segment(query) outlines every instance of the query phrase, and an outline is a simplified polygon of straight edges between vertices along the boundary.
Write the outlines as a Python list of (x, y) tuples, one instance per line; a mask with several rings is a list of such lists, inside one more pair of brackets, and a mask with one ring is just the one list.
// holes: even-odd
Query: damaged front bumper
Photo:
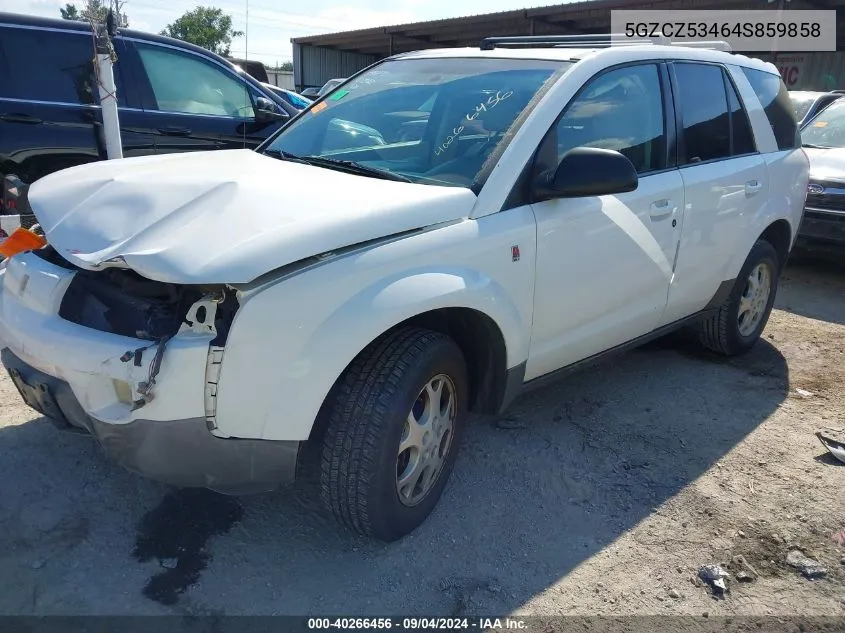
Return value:
[(60, 316), (62, 302), (77, 272), (71, 268), (56, 265), (34, 253), (23, 253), (9, 260), (0, 276), (0, 357), (26, 402), (59, 425), (89, 431), (111, 459), (142, 475), (177, 486), (202, 487), (233, 494), (271, 490), (294, 479), (299, 442), (225, 438), (214, 435), (213, 406), (217, 387), (208, 383), (222, 350), (212, 345), (216, 332), (203, 333), (201, 328), (184, 328), (164, 342), (131, 337), (80, 325)]

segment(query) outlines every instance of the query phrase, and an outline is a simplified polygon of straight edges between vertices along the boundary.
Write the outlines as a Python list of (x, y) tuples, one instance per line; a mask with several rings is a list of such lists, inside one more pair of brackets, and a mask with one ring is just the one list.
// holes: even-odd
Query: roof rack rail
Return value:
[(546, 48), (604, 48), (612, 46), (639, 45), (649, 44), (654, 45), (672, 45), (688, 47), (714, 49), (732, 53), (731, 45), (724, 41), (713, 41), (679, 40), (675, 42), (664, 36), (634, 39), (622, 34), (612, 34), (547, 35), (539, 36), (513, 36), (489, 37), (482, 40), (480, 44), (480, 50), (493, 50), (498, 47), (525, 48), (541, 47)]

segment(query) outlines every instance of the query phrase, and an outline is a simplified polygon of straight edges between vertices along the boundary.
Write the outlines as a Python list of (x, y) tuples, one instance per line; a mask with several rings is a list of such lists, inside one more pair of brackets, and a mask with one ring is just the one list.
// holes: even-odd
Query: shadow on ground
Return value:
[[(814, 256), (802, 253), (794, 255), (790, 260), (784, 272), (775, 307), (796, 314), (815, 319), (841, 324), (845, 324), (845, 254), (840, 258)], [(829, 300), (835, 296), (841, 300), (835, 301)]]
[[(435, 513), (426, 524), (403, 541), (387, 545), (366, 541), (340, 529), (320, 508), (317, 485), (312, 481), (269, 495), (232, 499), (184, 491), (165, 496), (166, 488), (136, 477), (105, 461), (87, 438), (66, 437), (42, 420), (0, 430), (2, 506), (13, 511), (0, 516), (5, 548), (0, 563), (12, 570), (0, 592), (0, 613), (157, 613), (173, 609), (186, 613), (504, 614), (520, 606), (618, 538), (696, 478), (766, 419), (786, 396), (789, 372), (778, 350), (764, 341), (750, 355), (727, 362), (658, 349), (641, 350), (522, 397), (511, 408), (506, 422), (480, 417), (470, 424), (453, 477)], [(214, 529), (216, 504), (226, 508), (220, 529)], [(200, 517), (211, 516), (211, 523), (184, 517), (185, 505)], [(173, 543), (185, 542), (191, 551), (181, 552)], [(187, 583), (179, 572), (180, 564), (188, 571)]]
[[(393, 545), (372, 542), (343, 531), (320, 506), (318, 486), (312, 479), (272, 494), (234, 499), (204, 492), (175, 491), (135, 476), (106, 461), (88, 438), (61, 435), (42, 419), (0, 428), (0, 585), (0, 613), (187, 614), (506, 614), (554, 587), (561, 578), (604, 549), (703, 474), (771, 415), (788, 394), (789, 372), (783, 355), (765, 339), (745, 357), (727, 360), (659, 342), (521, 397), (503, 419), (475, 418), (469, 426), (453, 476), (436, 511), (419, 530)], [(842, 302), (824, 302), (825, 297), (844, 288), (837, 273), (796, 263), (789, 268), (778, 306), (810, 317), (843, 322)], [(0, 384), (5, 403), (13, 395)]]

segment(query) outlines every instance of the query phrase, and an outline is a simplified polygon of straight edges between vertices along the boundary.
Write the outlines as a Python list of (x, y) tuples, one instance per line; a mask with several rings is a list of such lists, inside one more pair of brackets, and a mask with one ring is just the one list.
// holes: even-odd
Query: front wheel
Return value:
[(321, 466), (321, 492), (323, 501), (341, 523), (364, 535), (387, 541), (395, 541), (418, 527), (431, 513), (445, 486), (453, 465), (466, 413), (468, 383), (465, 361), (458, 345), (446, 335), (418, 328), (404, 328), (385, 335), (373, 343), (354, 360), (331, 393), (324, 409), (328, 424), (323, 442)]
[(751, 349), (760, 337), (769, 317), (774, 303), (780, 271), (780, 266), (777, 254), (773, 246), (768, 241), (758, 240), (752, 249), (741, 271), (729, 296), (715, 314), (700, 323), (698, 332), (700, 342), (708, 349), (729, 356), (741, 354)]

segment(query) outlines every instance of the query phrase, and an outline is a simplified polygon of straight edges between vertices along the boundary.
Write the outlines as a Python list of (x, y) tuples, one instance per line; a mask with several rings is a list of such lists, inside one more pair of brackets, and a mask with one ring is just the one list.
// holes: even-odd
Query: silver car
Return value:
[(834, 102), (808, 121), (801, 131), (802, 144), (810, 162), (810, 178), (806, 200), (804, 217), (798, 235), (798, 245), (817, 251), (836, 251), (845, 253), (845, 99)]

